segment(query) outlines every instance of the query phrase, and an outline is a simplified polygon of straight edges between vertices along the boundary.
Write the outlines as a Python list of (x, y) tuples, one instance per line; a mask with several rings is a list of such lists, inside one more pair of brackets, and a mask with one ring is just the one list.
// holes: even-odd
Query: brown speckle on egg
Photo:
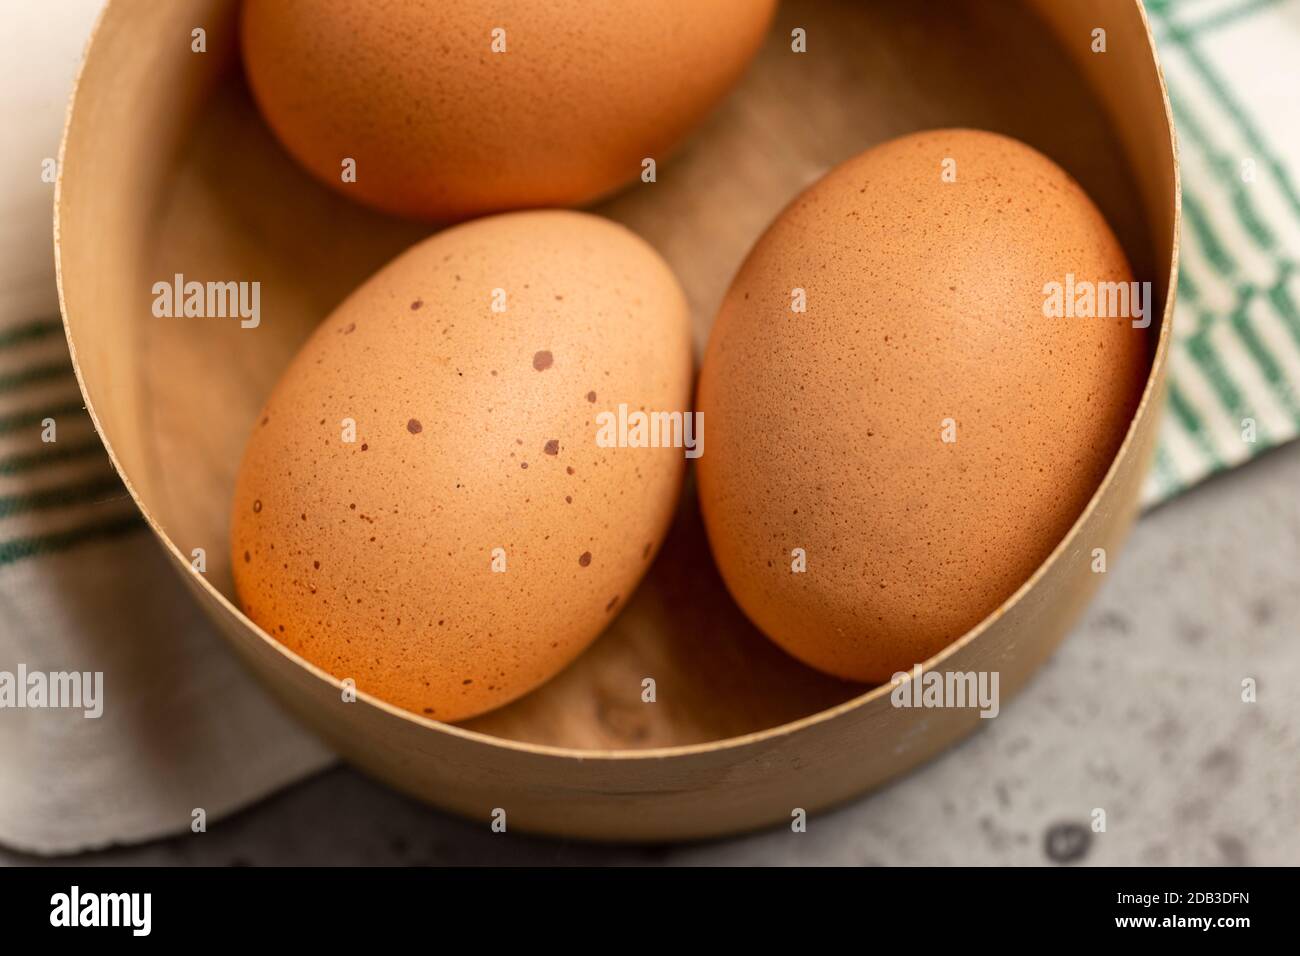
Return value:
[(543, 371), (550, 368), (553, 363), (553, 354), (549, 351), (543, 350), (535, 352), (532, 362), (533, 368), (538, 371)]
[[(542, 210), (479, 219), (443, 230), (399, 256), (340, 304), (327, 327), (365, 326), (364, 337), (312, 336), (276, 385), (266, 407), (275, 407), (276, 428), (253, 429), (236, 479), (229, 562), (240, 601), (255, 622), (297, 655), (396, 706), (455, 723), (511, 702), (555, 675), (606, 627), (620, 600), (602, 611), (610, 595), (630, 595), (646, 571), (638, 547), (609, 549), (601, 541), (659, 542), (672, 521), (685, 463), (679, 448), (645, 448), (635, 452), (598, 448), (573, 399), (585, 395), (567, 380), (609, 382), (600, 390), (642, 410), (685, 408), (691, 395), (691, 333), (686, 298), (659, 254), (626, 228), (594, 215)], [(507, 328), (481, 320), (483, 289), (501, 286), (504, 276), (522, 292), (512, 304)], [(330, 423), (347, 414), (379, 425), (373, 442), (342, 443)], [(584, 594), (565, 601), (565, 614), (536, 616), (572, 581), (577, 560)], [(428, 289), (423, 308), (440, 321), (392, 320), (414, 300), (413, 288)], [(384, 439), (385, 421), (408, 430), (403, 442)], [(454, 286), (443, 258), (449, 254), (464, 281)], [(627, 316), (627, 322), (593, 323), (592, 315)], [(440, 616), (435, 605), (460, 609), (455, 617)], [(578, 460), (584, 464), (583, 482), (571, 481)]]

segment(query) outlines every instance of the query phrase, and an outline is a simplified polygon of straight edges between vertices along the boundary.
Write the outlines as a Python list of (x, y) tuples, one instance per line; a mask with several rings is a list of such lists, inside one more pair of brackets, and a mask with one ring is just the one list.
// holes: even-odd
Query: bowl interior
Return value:
[[(208, 53), (177, 58), (171, 117), (153, 116), (149, 153), (136, 158), (157, 168), (132, 198), (132, 221), (105, 225), (133, 249), (130, 278), (101, 292), (130, 303), (131, 321), (113, 358), (113, 383), (88, 382), (105, 435), (146, 509), (183, 555), (205, 548), (209, 583), (234, 601), (227, 555), (228, 508), (243, 442), (268, 391), (308, 333), (357, 283), (432, 228), (367, 212), (314, 182), (278, 146), (251, 102), (238, 61), (232, 1), (195, 3), (207, 33)], [(763, 228), (797, 192), (837, 163), (884, 139), (926, 127), (969, 126), (1001, 131), (1038, 147), (1074, 175), (1104, 211), (1126, 249), (1138, 279), (1151, 279), (1163, 304), (1169, 252), (1147, 218), (1129, 162), (1084, 75), (1031, 5), (965, 0), (926, 5), (909, 0), (785, 0), (766, 45), (741, 84), (677, 156), (659, 166), (658, 183), (633, 185), (594, 211), (625, 223), (654, 245), (676, 270), (692, 306), (697, 356), (732, 275)], [(642, 587), (608, 631), (567, 671), (518, 702), (465, 724), (490, 735), (533, 743), (592, 750), (664, 747), (721, 740), (769, 728), (830, 708), (866, 690), (816, 673), (786, 656), (752, 627), (727, 595), (715, 570), (689, 488), (672, 534)], [(191, 280), (260, 280), (262, 323), (254, 330), (225, 319), (152, 318), (150, 287), (178, 273)], [(634, 690), (647, 675), (656, 678), (661, 703), (647, 708)], [(807, 53), (792, 53), (789, 36), (796, 26), (807, 31)]]

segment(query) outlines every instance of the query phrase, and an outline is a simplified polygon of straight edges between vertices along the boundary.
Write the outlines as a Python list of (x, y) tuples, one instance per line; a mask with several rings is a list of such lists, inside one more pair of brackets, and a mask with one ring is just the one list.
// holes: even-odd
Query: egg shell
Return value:
[(452, 722), (509, 702), (550, 678), (582, 651), (620, 611), (653, 558), (674, 510), (684, 469), (682, 449), (599, 447), (597, 415), (619, 407), (685, 411), (690, 399), (692, 365), (687, 304), (669, 267), (645, 242), (620, 225), (581, 212), (538, 211), (487, 218), (450, 229), (411, 248), (365, 282), (322, 323), (292, 361), (253, 426), (236, 482), (230, 536), (236, 588), (244, 613), (285, 646), (339, 678), (353, 678), (357, 688), (413, 712)]
[[(838, 166), (795, 199), (757, 242), (725, 296), (708, 344), (697, 397), (709, 441), (698, 466), (701, 505), (713, 551), (729, 590), (760, 629), (805, 663), (844, 678), (879, 683), (933, 655), (993, 612), (1027, 580), (1066, 534), (1103, 478), (1130, 424), (1149, 366), (1148, 335), (1128, 318), (1049, 318), (1043, 314), (1048, 282), (1132, 280), (1126, 257), (1104, 218), (1078, 184), (1054, 162), (1021, 142), (981, 130), (940, 130), (909, 135), (878, 146)], [(806, 294), (806, 311), (797, 312), (797, 289)]]
[[(456, 0), (245, 0), (241, 24), (243, 59), (252, 91), (265, 119), (289, 152), (321, 181), (370, 206), (401, 216), (448, 220), (516, 208), (585, 204), (642, 175), (646, 157), (660, 163), (736, 82), (759, 46), (773, 15), (776, 0), (600, 0)], [(355, 160), (355, 182), (345, 182), (343, 163)]]

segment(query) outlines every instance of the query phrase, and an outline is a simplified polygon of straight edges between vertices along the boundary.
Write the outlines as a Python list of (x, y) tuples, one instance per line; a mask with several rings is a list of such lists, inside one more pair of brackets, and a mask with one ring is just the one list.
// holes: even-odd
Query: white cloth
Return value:
[[(83, 409), (59, 322), (52, 249), (52, 184), (42, 178), (42, 163), (56, 157), (71, 80), (101, 0), (61, 0), (57, 3), (11, 1), (0, 5), (0, 258), (0, 672), (102, 672), (104, 707), (99, 719), (71, 709), (0, 708), (0, 844), (37, 854), (61, 853), (153, 838), (187, 829), (200, 808), (209, 823), (333, 761), (328, 750), (283, 713), (242, 667), (195, 603), (114, 475)], [(42, 418), (56, 420), (56, 442), (42, 442)]]

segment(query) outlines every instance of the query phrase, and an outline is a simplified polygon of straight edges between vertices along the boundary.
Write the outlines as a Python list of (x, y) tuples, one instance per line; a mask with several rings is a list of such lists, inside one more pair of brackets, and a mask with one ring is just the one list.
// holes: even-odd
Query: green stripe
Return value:
[(115, 499), (127, 496), (124, 488), (114, 472), (106, 475), (67, 484), (38, 489), (28, 492), (0, 497), (0, 519), (35, 510), (42, 510)]
[(1248, 313), (1248, 308), (1255, 290), (1251, 289), (1251, 295), (1244, 295), (1229, 319), (1235, 332), (1275, 395), (1290, 411), (1293, 421), (1300, 425), (1300, 404), (1297, 403), (1294, 388), (1270, 351), (1260, 338)]
[[(1238, 422), (1245, 417), (1259, 418), (1246, 404), (1241, 390), (1223, 363), (1222, 356), (1210, 345), (1206, 332), (1199, 332), (1186, 339), (1185, 343), (1189, 354), (1205, 375), (1213, 391), (1226, 411)], [(1210, 318), (1202, 314), (1202, 323), (1208, 328)], [(1257, 423), (1257, 432), (1263, 438), (1264, 427)]]
[[(1256, 245), (1274, 261), (1278, 261), (1276, 239), (1259, 214), (1231, 159), (1216, 147), (1195, 115), (1180, 100), (1175, 100), (1174, 109), (1180, 131), (1205, 154), (1209, 168), (1230, 193), (1237, 218)], [(1276, 397), (1287, 407), (1294, 421), (1300, 424), (1300, 413), (1293, 388), (1275, 359), (1259, 337), (1247, 311), (1258, 289), (1244, 284), (1238, 287), (1236, 308), (1228, 318), (1234, 332)], [(1207, 252), (1207, 256), (1218, 269), (1233, 264), (1214, 235), (1198, 197), (1193, 194), (1190, 198), (1190, 221)], [(1224, 377), (1230, 378), (1226, 369), (1219, 365)], [(1205, 312), (1201, 312), (1201, 319), (1209, 318)]]
[(73, 377), (73, 368), (65, 358), (49, 364), (32, 366), (24, 369), (0, 375), (0, 393), (13, 390), (28, 385), (60, 378)]
[[(1206, 178), (1184, 185), (1185, 239), (1197, 245), (1196, 270), (1184, 265), (1179, 274), (1180, 317), (1190, 318), (1191, 332), (1175, 343), (1206, 378), (1214, 404), (1198, 412), (1175, 376), (1168, 383), (1169, 426), (1186, 434), (1214, 472), (1225, 467), (1207, 426), (1221, 415), (1255, 419), (1260, 449), (1271, 444), (1250, 405), (1265, 397), (1256, 390), (1267, 386), (1300, 425), (1300, 397), (1261, 333), (1274, 312), (1300, 347), (1300, 317), (1296, 307), (1297, 297), (1286, 282), (1296, 264), (1288, 262), (1279, 243), (1278, 225), (1293, 213), (1300, 214), (1300, 197), (1285, 166), (1266, 143), (1255, 123), (1193, 36), (1217, 28), (1279, 2), (1275, 0), (1244, 0), (1229, 7), (1201, 10), (1199, 22), (1191, 4), (1148, 0), (1148, 10), (1164, 24), (1160, 33), (1170, 52), (1183, 55), (1202, 99), (1182, 95), (1186, 83), (1171, 90), (1175, 120), (1186, 145), (1204, 158)], [(1243, 281), (1241, 252), (1216, 233), (1216, 226), (1231, 225), (1233, 218), (1280, 276), (1255, 286)], [(1226, 149), (1215, 142), (1222, 134), (1241, 138), (1242, 150), (1253, 156), (1263, 176), (1272, 176), (1283, 196), (1281, 203), (1267, 205), (1259, 191), (1241, 179), (1236, 149)], [(1209, 334), (1220, 320), (1226, 321), (1250, 363), (1260, 371), (1261, 386), (1251, 377), (1235, 380), (1227, 360), (1212, 347)], [(1156, 479), (1172, 488), (1179, 487), (1176, 459), (1163, 442), (1156, 451)], [(1206, 200), (1223, 190), (1232, 217), (1221, 222), (1213, 216)], [(1213, 291), (1212, 299), (1234, 302), (1229, 311), (1209, 309), (1206, 297)], [(1257, 297), (1271, 304), (1265, 314), (1254, 301)], [(1277, 438), (1291, 437), (1292, 431), (1286, 426)], [(1179, 26), (1174, 16), (1180, 17), (1189, 25)], [(1217, 117), (1226, 113), (1226, 124)]]
[(1268, 296), (1270, 300), (1277, 309), (1284, 323), (1299, 348), (1300, 346), (1300, 310), (1291, 295), (1287, 283), (1294, 268), (1293, 264), (1288, 263), (1284, 266), (1276, 284), (1268, 290)]
[(1161, 499), (1180, 489), (1181, 485), (1178, 472), (1174, 464), (1171, 456), (1164, 444), (1159, 444), (1156, 449), (1154, 465), (1156, 474), (1161, 487)]
[(1207, 260), (1224, 279), (1232, 280), (1235, 276), (1237, 265), (1215, 235), (1204, 209), (1195, 195), (1184, 186), (1182, 203), (1186, 221), (1192, 228), (1204, 253)]
[(61, 335), (63, 330), (61, 319), (40, 319), (0, 329), (0, 348), (5, 348), (31, 341), (39, 340), (56, 335)]
[(104, 448), (97, 438), (92, 437), (76, 444), (64, 445), (57, 442), (45, 444), (40, 450), (15, 453), (0, 459), (0, 476), (14, 475), (52, 465), (104, 453)]
[(1250, 196), (1233, 160), (1215, 147), (1199, 122), (1180, 98), (1174, 98), (1173, 108), (1179, 132), (1187, 135), (1187, 139), (1197, 145), (1206, 157), (1208, 165), (1231, 195), (1232, 204), (1242, 225), (1259, 247), (1270, 253), (1274, 253), (1276, 248), (1276, 238), (1256, 211)]
[[(1276, 5), (1284, 0), (1247, 0), (1239, 6), (1223, 10), (1216, 14), (1208, 16), (1179, 28), (1185, 35), (1201, 34), (1219, 28), (1251, 14)], [(1166, 12), (1162, 7), (1160, 12)]]
[(1251, 119), (1194, 43), (1190, 34), (1171, 20), (1165, 19), (1171, 37), (1178, 45), (1220, 106), (1234, 119), (1243, 137), (1274, 176), (1293, 211), (1300, 216), (1300, 197), (1291, 181), (1283, 164), (1274, 156)]
[[(1184, 339), (1184, 346), (1192, 359), (1204, 373), (1221, 405), (1238, 422), (1245, 417), (1255, 418), (1257, 433), (1263, 439), (1265, 430), (1256, 413), (1247, 406), (1243, 391), (1219, 354), (1209, 343), (1208, 333), (1215, 320), (1214, 314), (1200, 305), (1198, 299), (1194, 298), (1188, 303), (1197, 323), (1195, 331)], [(1224, 281), (1235, 283), (1236, 265), (1216, 236), (1198, 198), (1192, 191), (1184, 189), (1183, 208), (1207, 260)], [(1245, 283), (1236, 283), (1236, 313), (1242, 313), (1257, 290)], [(1267, 370), (1261, 367), (1267, 378)]]
[(33, 409), (16, 412), (0, 416), (0, 435), (16, 431), (28, 427), (41, 424), (45, 418), (52, 418), (57, 421), (59, 416), (69, 415), (85, 412), (85, 407), (80, 398), (74, 401), (70, 400), (60, 405), (45, 409)]
[(1178, 387), (1176, 382), (1171, 379), (1167, 387), (1169, 409), (1174, 413), (1177, 419), (1216, 470), (1223, 467), (1223, 463), (1205, 430), (1199, 416)]
[(146, 525), (142, 517), (137, 514), (99, 522), (72, 529), (41, 535), (0, 541), (0, 567), (23, 559), (66, 550), (80, 544), (98, 540), (112, 539), (143, 529)]
[(1178, 271), (1177, 283), (1178, 299), (1189, 304), (1200, 302), (1200, 292), (1199, 288), (1191, 277), (1191, 270), (1185, 267), (1180, 267)]

